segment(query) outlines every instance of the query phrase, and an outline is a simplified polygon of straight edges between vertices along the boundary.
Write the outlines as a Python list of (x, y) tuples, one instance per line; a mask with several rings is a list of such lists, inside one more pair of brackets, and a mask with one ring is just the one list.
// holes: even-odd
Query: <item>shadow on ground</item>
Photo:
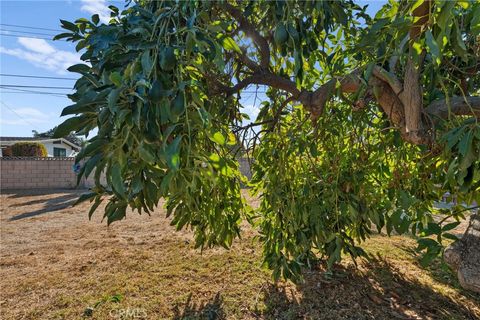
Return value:
[(65, 194), (70, 193), (79, 195), (89, 190), (81, 187), (77, 189), (31, 189), (27, 190), (23, 189), (12, 189), (2, 190), (2, 194), (6, 195), (7, 198), (14, 199), (19, 198), (23, 198), (27, 196), (46, 196), (54, 194)]
[(185, 304), (182, 308), (175, 307), (173, 311), (174, 313), (173, 319), (178, 320), (196, 319), (215, 320), (225, 319), (225, 316), (222, 305), (223, 304), (223, 300), (219, 292), (213, 299), (207, 303), (203, 304), (197, 304), (191, 301), (192, 299), (192, 294), (189, 295)]
[[(476, 300), (480, 303), (480, 294), (465, 289), (461, 287), (459, 283), (456, 275), (448, 266), (441, 257), (433, 260), (428, 267), (421, 267), (418, 258), (416, 263), (420, 267), (427, 271), (434, 281), (444, 284), (456, 289), (459, 293), (463, 295)], [(418, 256), (418, 252), (415, 251), (415, 249), (407, 246), (401, 246), (401, 249), (413, 256)]]
[[(47, 199), (37, 199), (22, 203), (16, 204), (9, 207), (17, 207), (32, 206), (36, 205), (43, 204), (42, 208), (22, 213), (14, 216), (9, 219), (9, 221), (13, 221), (36, 216), (64, 209), (72, 205), (79, 196), (79, 191), (72, 191), (72, 192), (65, 194), (60, 195), (56, 197)], [(10, 196), (15, 198), (15, 195)], [(41, 193), (37, 194), (41, 196)]]
[(373, 319), (478, 319), (479, 315), (470, 310), (460, 301), (455, 301), (440, 292), (437, 292), (414, 279), (407, 279), (397, 272), (395, 267), (381, 257), (374, 257), (368, 262), (363, 262), (365, 267), (361, 269), (349, 268), (336, 268), (334, 276), (327, 278), (322, 271), (310, 271), (305, 274), (305, 282), (297, 287), (297, 293), (287, 286), (271, 285), (264, 290), (264, 300), (266, 308), (262, 316), (268, 319)]

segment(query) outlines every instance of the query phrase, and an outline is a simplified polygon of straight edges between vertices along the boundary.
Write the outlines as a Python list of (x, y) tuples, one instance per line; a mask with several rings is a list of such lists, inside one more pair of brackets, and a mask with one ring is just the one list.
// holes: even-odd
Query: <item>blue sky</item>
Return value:
[[(59, 19), (63, 19), (72, 21), (81, 17), (89, 17), (95, 12), (99, 12), (106, 20), (108, 16), (108, 5), (112, 3), (118, 6), (122, 6), (124, 2), (120, 1), (82, 0), (58, 1), (2, 1), (0, 3), (0, 74), (6, 74), (27, 75), (53, 77), (75, 78), (76, 75), (65, 70), (69, 66), (80, 61), (79, 54), (75, 52), (74, 45), (69, 42), (27, 38), (23, 36), (50, 38), (61, 30)], [(61, 123), (60, 111), (71, 102), (64, 96), (41, 94), (32, 94), (2, 87), (0, 91), (0, 136), (31, 136), (32, 130), (45, 131)], [(59, 80), (11, 77), (2, 75), (0, 79), (0, 84), (4, 86), (13, 85), (59, 87), (73, 87), (74, 81), (65, 79)], [(70, 90), (45, 88), (24, 88), (24, 90), (47, 92), (70, 93)], [(21, 28), (15, 26), (28, 26), (36, 28), (45, 28), (50, 30)]]
[[(0, 74), (0, 83), (2, 87), (0, 91), (0, 136), (32, 136), (32, 130), (43, 131), (49, 130), (63, 121), (59, 116), (63, 108), (71, 103), (64, 95), (36, 94), (19, 91), (17, 89), (51, 93), (71, 93), (69, 89), (35, 88), (19, 88), (19, 86), (73, 87), (74, 80), (62, 79), (48, 79), (26, 78), (5, 76), (9, 74), (48, 77), (75, 78), (76, 75), (65, 71), (67, 67), (80, 61), (79, 54), (75, 52), (73, 44), (63, 41), (50, 41), (52, 35), (61, 32), (59, 18), (71, 21), (81, 17), (89, 17), (94, 13), (99, 13), (104, 22), (108, 19), (108, 5), (113, 4), (120, 7), (124, 5), (124, 1), (91, 0), (68, 0), (44, 1), (0, 0)], [(255, 95), (246, 93), (243, 97), (243, 103), (249, 107), (244, 111), (252, 116), (256, 116), (256, 108), (262, 100), (255, 100)], [(385, 1), (360, 1), (362, 5), (370, 3), (370, 13), (375, 13)], [(10, 85), (18, 86), (14, 88), (4, 87)], [(33, 28), (18, 27), (25, 26)]]

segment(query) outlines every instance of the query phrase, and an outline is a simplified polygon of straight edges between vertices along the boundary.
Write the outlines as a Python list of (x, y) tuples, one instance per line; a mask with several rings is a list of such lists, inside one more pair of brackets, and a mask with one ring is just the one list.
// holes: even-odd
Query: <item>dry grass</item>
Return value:
[(69, 206), (79, 193), (60, 191), (53, 194), (34, 192), (1, 194), (1, 208), (0, 303), (2, 319), (78, 319), (89, 316), (93, 319), (130, 319), (142, 317), (149, 319), (254, 319), (480, 319), (480, 296), (460, 290), (454, 277), (438, 261), (427, 270), (419, 268), (412, 250), (416, 243), (410, 238), (377, 236), (366, 243), (366, 249), (373, 257), (371, 261), (362, 261), (356, 269), (351, 261), (346, 260), (330, 278), (325, 275), (321, 265), (306, 273), (305, 284), (297, 286), (287, 282), (273, 283), (268, 272), (260, 268), (261, 248), (254, 240), (254, 231), (247, 229), (231, 250), (216, 249), (200, 252), (194, 249), (189, 232), (175, 232), (164, 217), (164, 212), (160, 209), (151, 216), (128, 215), (126, 220), (108, 227), (100, 222), (100, 212), (93, 221), (88, 221), (86, 214), (88, 204), (73, 208)]

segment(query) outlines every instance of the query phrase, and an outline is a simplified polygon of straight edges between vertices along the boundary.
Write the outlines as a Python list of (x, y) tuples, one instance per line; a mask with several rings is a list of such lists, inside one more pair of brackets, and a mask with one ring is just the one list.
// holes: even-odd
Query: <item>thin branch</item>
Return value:
[(240, 131), (245, 130), (252, 128), (256, 126), (259, 126), (273, 122), (273, 120), (267, 120), (259, 122), (254, 122), (246, 125), (244, 126), (239, 126), (232, 130), (235, 134), (236, 133)]
[(296, 99), (292, 96), (282, 102), (282, 103), (276, 112), (274, 116), (272, 125), (269, 130), (269, 131), (273, 131), (273, 130), (277, 124), (280, 118), (281, 113), (288, 103)]

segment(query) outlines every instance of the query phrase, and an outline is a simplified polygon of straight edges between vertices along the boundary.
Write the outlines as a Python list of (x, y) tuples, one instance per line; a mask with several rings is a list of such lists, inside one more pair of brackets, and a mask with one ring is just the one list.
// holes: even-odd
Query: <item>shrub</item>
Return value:
[(16, 143), (11, 146), (12, 154), (12, 156), (33, 157), (47, 157), (48, 155), (47, 151), (44, 145), (40, 143), (34, 142), (19, 142), (21, 143)]

